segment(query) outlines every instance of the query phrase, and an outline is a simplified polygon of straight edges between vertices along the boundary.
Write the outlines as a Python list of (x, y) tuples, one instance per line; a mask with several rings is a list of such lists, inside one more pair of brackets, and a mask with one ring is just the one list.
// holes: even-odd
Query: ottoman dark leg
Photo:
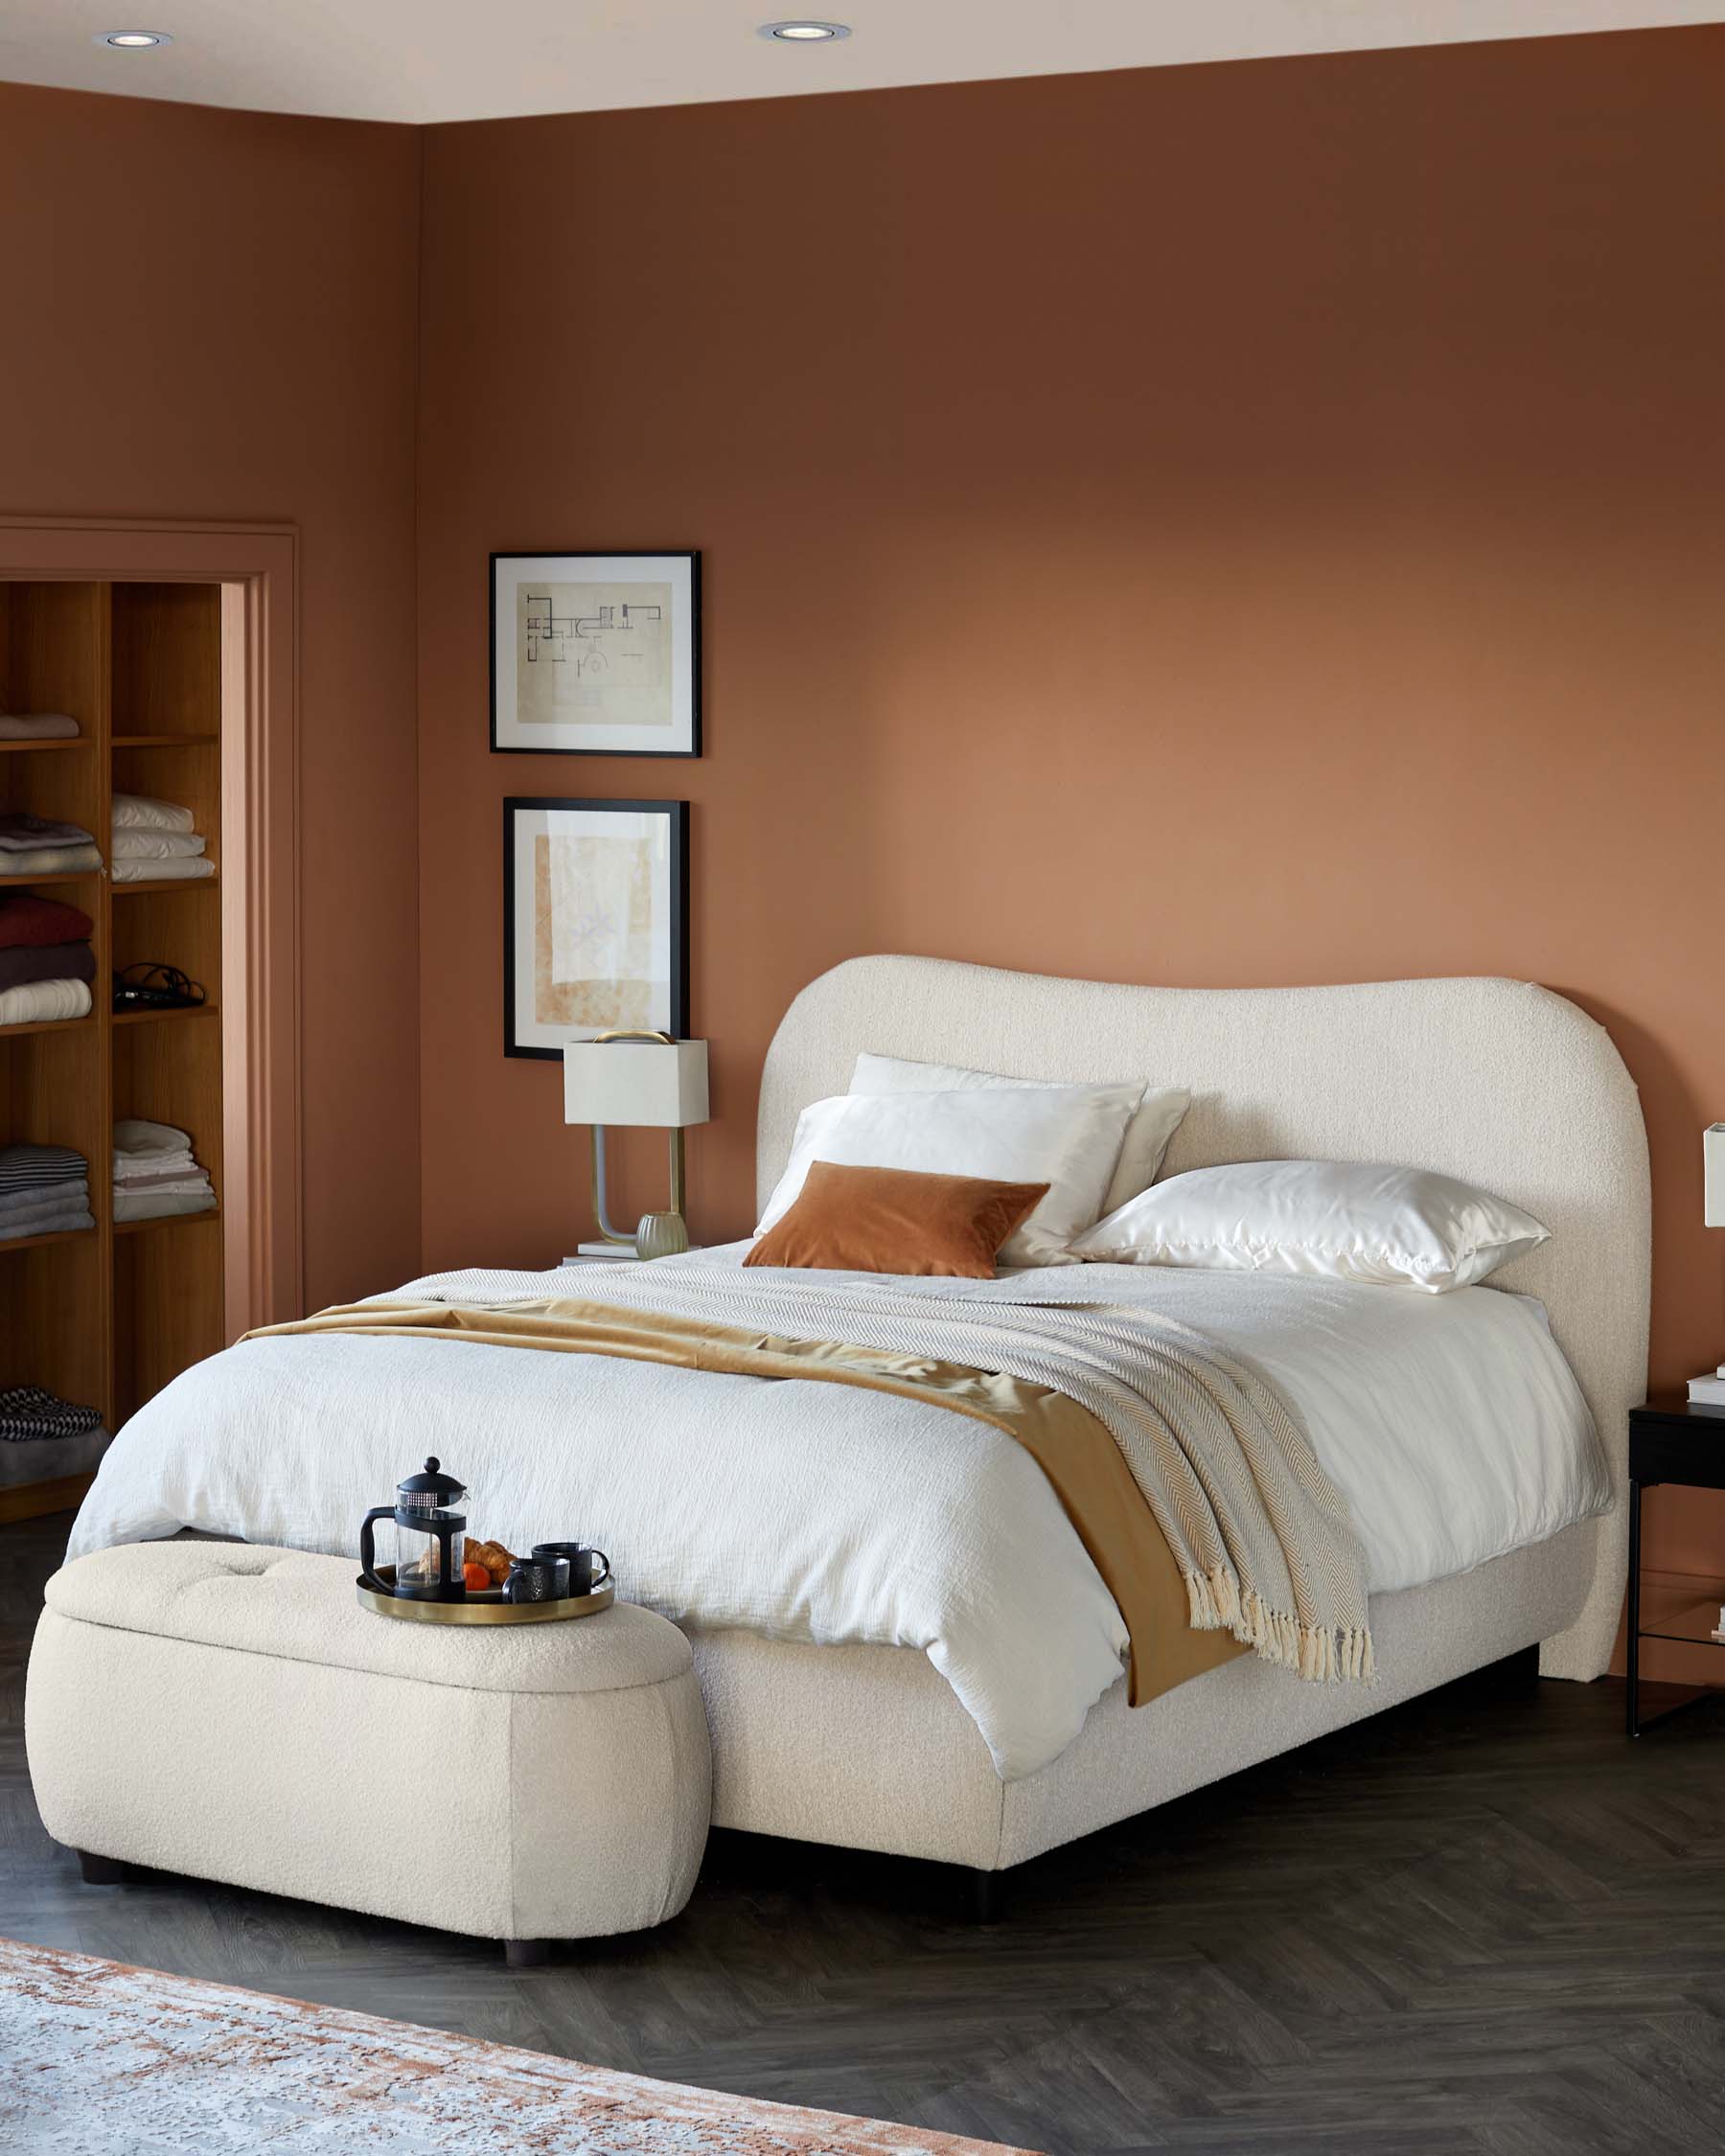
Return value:
[(129, 1874), (129, 1869), (124, 1862), (79, 1849), (77, 1853), (84, 1883), (96, 1885), (118, 1885), (126, 1882)]
[(551, 1957), (551, 1941), (543, 1938), (510, 1939), (505, 1942), (507, 1965), (513, 1969), (541, 1965), (548, 1962)]
[(998, 1925), (1004, 1920), (1006, 1896), (1003, 1872), (997, 1870), (964, 1868), (969, 1873), (969, 1915), (972, 1922), (984, 1926)]

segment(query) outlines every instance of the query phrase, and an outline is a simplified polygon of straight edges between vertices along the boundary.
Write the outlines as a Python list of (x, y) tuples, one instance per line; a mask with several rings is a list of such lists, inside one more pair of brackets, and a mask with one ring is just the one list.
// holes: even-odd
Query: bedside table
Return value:
[(1642, 1639), (1661, 1639), (1714, 1647), (1720, 1659), (1720, 1681), (1725, 1684), (1725, 1646), (1710, 1639), (1713, 1627), (1719, 1621), (1721, 1597), (1690, 1604), (1650, 1623), (1644, 1622), (1641, 1602), (1642, 1498), (1644, 1489), (1664, 1482), (1689, 1487), (1725, 1488), (1725, 1408), (1690, 1403), (1679, 1396), (1664, 1396), (1632, 1410), (1629, 1416), (1629, 1532), (1626, 1662), (1627, 1683), (1626, 1729), (1630, 1737), (1712, 1694), (1709, 1689), (1644, 1720), (1639, 1711), (1639, 1651)]

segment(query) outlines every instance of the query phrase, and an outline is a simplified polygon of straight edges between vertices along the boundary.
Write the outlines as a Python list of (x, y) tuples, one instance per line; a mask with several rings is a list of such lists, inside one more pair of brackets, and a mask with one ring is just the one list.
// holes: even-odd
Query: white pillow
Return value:
[(1048, 1184), (1050, 1188), (1002, 1249), (1000, 1259), (1009, 1265), (1070, 1264), (1068, 1244), (1095, 1221), (1141, 1088), (1126, 1086), (1108, 1089), (1026, 1089), (929, 1091), (880, 1096), (838, 1096), (814, 1103), (800, 1115), (790, 1159), (759, 1223), (757, 1235), (767, 1232), (793, 1204), (814, 1160)]
[(1146, 1191), (1081, 1237), (1071, 1249), (1079, 1259), (1315, 1276), (1442, 1292), (1469, 1286), (1549, 1239), (1549, 1230), (1530, 1215), (1488, 1193), (1443, 1175), (1400, 1167), (1313, 1161), (1262, 1161), (1190, 1170)]
[[(1145, 1087), (1138, 1109), (1129, 1122), (1117, 1162), (1100, 1211), (1113, 1213), (1154, 1181), (1169, 1143), (1190, 1103), (1190, 1093), (1180, 1089)], [(1016, 1078), (957, 1067), (903, 1059), (864, 1052), (858, 1056), (848, 1090), (851, 1095), (880, 1096), (904, 1092), (973, 1089), (1054, 1089), (1036, 1080)], [(1099, 1091), (1113, 1088), (1062, 1088), (1062, 1091)]]

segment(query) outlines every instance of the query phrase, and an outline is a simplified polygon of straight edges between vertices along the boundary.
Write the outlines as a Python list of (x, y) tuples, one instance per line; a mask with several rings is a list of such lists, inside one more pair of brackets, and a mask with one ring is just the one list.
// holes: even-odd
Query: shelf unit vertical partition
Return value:
[[(96, 974), (89, 1018), (0, 1029), (0, 1141), (67, 1144), (88, 1160), (94, 1229), (0, 1242), (0, 1386), (34, 1384), (99, 1410), (112, 1431), (177, 1372), (225, 1343), (221, 1218), (215, 1212), (115, 1225), (110, 1165), (115, 1119), (136, 1115), (186, 1129), (221, 1196), (220, 834), (220, 593), (216, 585), (0, 581), (0, 711), (66, 711), (80, 722), (76, 742), (0, 744), (0, 807), (80, 823), (94, 833), (106, 860), (115, 791), (167, 798), (190, 807), (218, 874), (196, 882), (112, 883), (107, 870), (0, 880), (0, 890), (27, 889), (75, 905), (91, 917)], [(202, 1009), (115, 1017), (110, 1007), (111, 972), (138, 959), (172, 963), (208, 989)], [(0, 1519), (28, 1517), (77, 1502), (89, 1478), (77, 1475), (0, 1487)]]

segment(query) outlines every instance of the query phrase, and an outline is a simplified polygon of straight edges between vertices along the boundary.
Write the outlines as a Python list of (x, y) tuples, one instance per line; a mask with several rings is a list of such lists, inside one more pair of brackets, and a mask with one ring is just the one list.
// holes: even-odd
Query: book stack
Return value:
[(1714, 1372), (1691, 1378), (1688, 1384), (1688, 1396), (1690, 1403), (1725, 1408), (1725, 1365)]

